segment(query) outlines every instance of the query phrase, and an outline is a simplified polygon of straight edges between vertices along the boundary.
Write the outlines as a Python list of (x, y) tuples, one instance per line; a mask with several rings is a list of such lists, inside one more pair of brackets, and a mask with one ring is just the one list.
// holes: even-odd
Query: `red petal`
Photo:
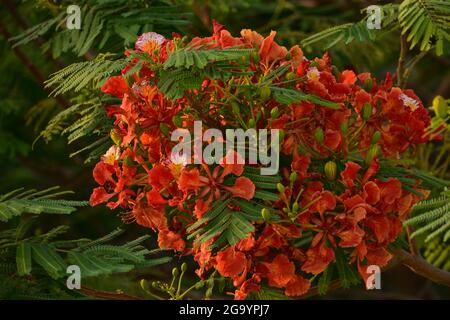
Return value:
[(255, 192), (255, 186), (251, 180), (249, 178), (245, 177), (240, 177), (235, 180), (235, 185), (231, 187), (226, 187), (224, 188), (233, 194), (233, 196), (243, 198), (247, 200), (251, 200), (254, 196)]

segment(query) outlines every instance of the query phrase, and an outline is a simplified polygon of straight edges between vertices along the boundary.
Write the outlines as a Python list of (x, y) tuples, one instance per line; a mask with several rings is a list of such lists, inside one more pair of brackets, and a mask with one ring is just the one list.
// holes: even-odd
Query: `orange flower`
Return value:
[(242, 273), (244, 270), (247, 260), (244, 253), (237, 251), (234, 246), (231, 246), (226, 249), (218, 252), (215, 258), (216, 262), (216, 266), (215, 266), (217, 270), (222, 276), (227, 277), (235, 277)]
[(287, 285), (291, 281), (295, 275), (295, 266), (288, 258), (285, 254), (278, 254), (275, 258), (271, 263), (263, 263), (267, 269), (267, 275), (268, 281), (270, 286), (279, 287), (283, 287)]

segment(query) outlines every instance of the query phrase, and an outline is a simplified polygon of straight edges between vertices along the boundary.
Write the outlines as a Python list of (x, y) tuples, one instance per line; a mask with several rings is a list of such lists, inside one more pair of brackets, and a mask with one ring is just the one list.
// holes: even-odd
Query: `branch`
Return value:
[(80, 290), (81, 293), (87, 296), (88, 296), (101, 299), (114, 300), (142, 300), (141, 298), (134, 296), (122, 293), (118, 293), (99, 290), (83, 286), (82, 286)]
[(405, 77), (404, 77), (406, 57), (407, 51), (407, 40), (405, 35), (401, 35), (400, 40), (400, 54), (398, 62), (397, 70), (396, 75), (397, 84), (400, 88), (404, 87), (405, 83)]
[(419, 256), (412, 255), (404, 250), (400, 249), (392, 249), (391, 251), (400, 261), (404, 265), (410, 269), (415, 273), (432, 281), (436, 283), (450, 287), (450, 272), (447, 272), (432, 265), (425, 260)]

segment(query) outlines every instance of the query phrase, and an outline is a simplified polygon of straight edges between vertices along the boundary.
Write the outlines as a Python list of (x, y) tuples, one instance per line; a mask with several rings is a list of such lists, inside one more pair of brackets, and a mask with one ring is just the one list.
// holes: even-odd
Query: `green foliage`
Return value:
[[(237, 198), (225, 199), (214, 203), (209, 211), (200, 219), (189, 227), (187, 230), (190, 234), (187, 239), (195, 239), (194, 241), (198, 243), (204, 243), (214, 238), (214, 243), (210, 245), (210, 248), (221, 248), (228, 245), (233, 245), (243, 239), (247, 238), (249, 233), (255, 230), (253, 223), (258, 222), (262, 223), (264, 220), (261, 214), (262, 209), (272, 209), (264, 204), (265, 200), (279, 200), (279, 194), (263, 189), (276, 189), (276, 185), (280, 180), (280, 176), (258, 176), (254, 183), (257, 188), (253, 199), (249, 201), (244, 199)], [(246, 168), (243, 175), (253, 180), (257, 169), (253, 168)], [(275, 214), (272, 214), (270, 220), (275, 221), (280, 218)], [(240, 207), (240, 212), (229, 208), (230, 207)]]
[(392, 4), (381, 6), (383, 13), (382, 20), (382, 25), (380, 30), (369, 30), (366, 25), (367, 21), (367, 16), (361, 21), (354, 23), (348, 23), (332, 27), (320, 32), (316, 33), (302, 41), (302, 46), (309, 46), (313, 44), (320, 44), (325, 50), (342, 42), (348, 44), (355, 40), (362, 42), (371, 42), (389, 32), (396, 30), (400, 28), (403, 35), (407, 35), (407, 41), (410, 42), (410, 50), (417, 46), (422, 51), (426, 51), (430, 50), (435, 42), (436, 54), (440, 55), (444, 54), (444, 44), (450, 40), (449, 25), (450, 4), (444, 0), (404, 0), (400, 5)]
[[(239, 66), (242, 61), (248, 61), (250, 53), (254, 50), (250, 49), (231, 48), (218, 50), (216, 49), (193, 49), (188, 46), (187, 48), (179, 49), (171, 53), (159, 73), (158, 89), (169, 99), (178, 99), (184, 95), (187, 90), (199, 89), (204, 79), (208, 77), (225, 79), (238, 72)], [(231, 68), (235, 71), (226, 70)]]
[(450, 3), (445, 0), (404, 0), (399, 6), (399, 13), (398, 17), (402, 30), (402, 34), (408, 34), (407, 40), (411, 43), (410, 48), (413, 49), (416, 45), (419, 46), (421, 51), (425, 51), (430, 50), (433, 44), (432, 39), (435, 43), (437, 56), (444, 54), (444, 42), (450, 41)]
[(17, 189), (6, 194), (0, 196), (0, 221), (6, 222), (7, 221), (15, 216), (19, 216), (24, 213), (28, 213), (39, 214), (43, 213), (56, 214), (69, 214), (75, 211), (77, 207), (87, 205), (86, 201), (80, 201), (58, 200), (53, 198), (64, 194), (73, 193), (69, 191), (56, 192), (60, 187), (53, 187), (41, 191), (37, 191), (34, 189), (24, 191), (24, 188)]
[(54, 16), (45, 21), (30, 28), (18, 36), (11, 38), (15, 46), (24, 45), (39, 37), (49, 34), (49, 39), (44, 46), (44, 50), (51, 50), (52, 55), (55, 59), (64, 53), (72, 52), (78, 56), (82, 56), (95, 49), (101, 51), (108, 47), (126, 46), (135, 42), (138, 34), (149, 31), (157, 30), (161, 33), (168, 33), (188, 23), (186, 19), (191, 15), (175, 5), (168, 4), (164, 1), (145, 1), (111, 0), (107, 1), (101, 0), (84, 0), (77, 3), (80, 7), (81, 26), (80, 30), (65, 28), (67, 16), (66, 9), (68, 4), (53, 8)]
[(109, 60), (112, 56), (111, 54), (99, 55), (95, 60), (76, 63), (70, 65), (52, 74), (46, 82), (46, 88), (54, 88), (51, 94), (56, 96), (57, 95), (66, 93), (72, 90), (78, 92), (85, 88), (98, 89), (106, 79), (114, 73), (118, 72), (129, 64), (129, 59), (125, 58), (113, 60)]
[(425, 240), (425, 244), (442, 235), (444, 242), (450, 239), (450, 191), (446, 190), (442, 192), (440, 196), (429, 200), (421, 201), (413, 207), (413, 212), (414, 216), (404, 222), (405, 226), (412, 225), (421, 226), (411, 234), (411, 238), (414, 238), (425, 233), (427, 233)]
[(314, 44), (319, 44), (324, 49), (328, 49), (340, 43), (350, 44), (352, 41), (367, 42), (372, 42), (376, 40), (377, 36), (379, 37), (386, 32), (392, 31), (395, 27), (394, 20), (398, 10), (398, 6), (394, 4), (388, 4), (380, 7), (382, 10), (383, 15), (381, 21), (382, 21), (381, 32), (377, 29), (372, 30), (367, 28), (367, 16), (362, 20), (355, 23), (347, 23), (329, 28), (325, 30), (316, 33), (306, 38), (301, 42), (303, 46), (310, 46)]
[(443, 241), (442, 237), (437, 237), (425, 245), (425, 249), (423, 254), (426, 260), (434, 266), (450, 272), (450, 261), (449, 257), (450, 251), (450, 243), (447, 241)]
[(311, 94), (306, 94), (301, 92), (297, 90), (282, 88), (273, 86), (271, 89), (274, 93), (274, 98), (280, 103), (289, 105), (294, 103), (298, 103), (306, 101), (326, 107), (332, 109), (339, 109), (340, 107), (338, 103), (332, 102)]

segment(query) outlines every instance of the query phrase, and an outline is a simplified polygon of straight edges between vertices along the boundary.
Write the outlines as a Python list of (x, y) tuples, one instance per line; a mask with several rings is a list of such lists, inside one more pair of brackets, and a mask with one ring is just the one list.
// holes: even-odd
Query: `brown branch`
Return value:
[(396, 78), (397, 86), (398, 86), (402, 88), (405, 84), (405, 79), (404, 75), (407, 50), (407, 40), (405, 35), (401, 35), (400, 40), (400, 53), (397, 68), (396, 74)]
[(85, 295), (88, 296), (101, 299), (114, 300), (142, 300), (142, 298), (122, 293), (118, 293), (99, 290), (91, 288), (85, 286), (81, 286), (80, 292)]
[[(33, 63), (23, 52), (20, 48), (16, 47), (11, 48), (14, 53), (19, 59), (27, 68), (30, 72), (38, 81), (42, 88), (45, 88), (45, 77), (37, 67)], [(11, 35), (3, 24), (0, 21), (0, 33), (11, 46), (8, 40), (11, 36)], [(55, 98), (63, 107), (67, 108), (71, 105), (67, 100), (60, 96)]]
[(412, 255), (404, 250), (400, 249), (392, 249), (391, 251), (401, 262), (404, 265), (410, 269), (415, 273), (432, 281), (436, 283), (450, 287), (450, 272), (447, 272), (432, 265), (425, 260), (419, 256)]
[[(11, 15), (15, 20), (18, 25), (23, 29), (26, 30), (30, 28), (30, 25), (26, 19), (18, 12), (15, 4), (10, 0), (2, 0), (3, 4), (8, 10)], [(47, 59), (52, 61), (58, 69), (62, 69), (64, 66), (64, 64), (62, 60), (58, 58), (59, 59), (54, 59), (48, 51), (44, 53)], [(45, 41), (40, 36), (35, 39), (34, 38), (34, 43), (40, 48), (44, 45)]]

